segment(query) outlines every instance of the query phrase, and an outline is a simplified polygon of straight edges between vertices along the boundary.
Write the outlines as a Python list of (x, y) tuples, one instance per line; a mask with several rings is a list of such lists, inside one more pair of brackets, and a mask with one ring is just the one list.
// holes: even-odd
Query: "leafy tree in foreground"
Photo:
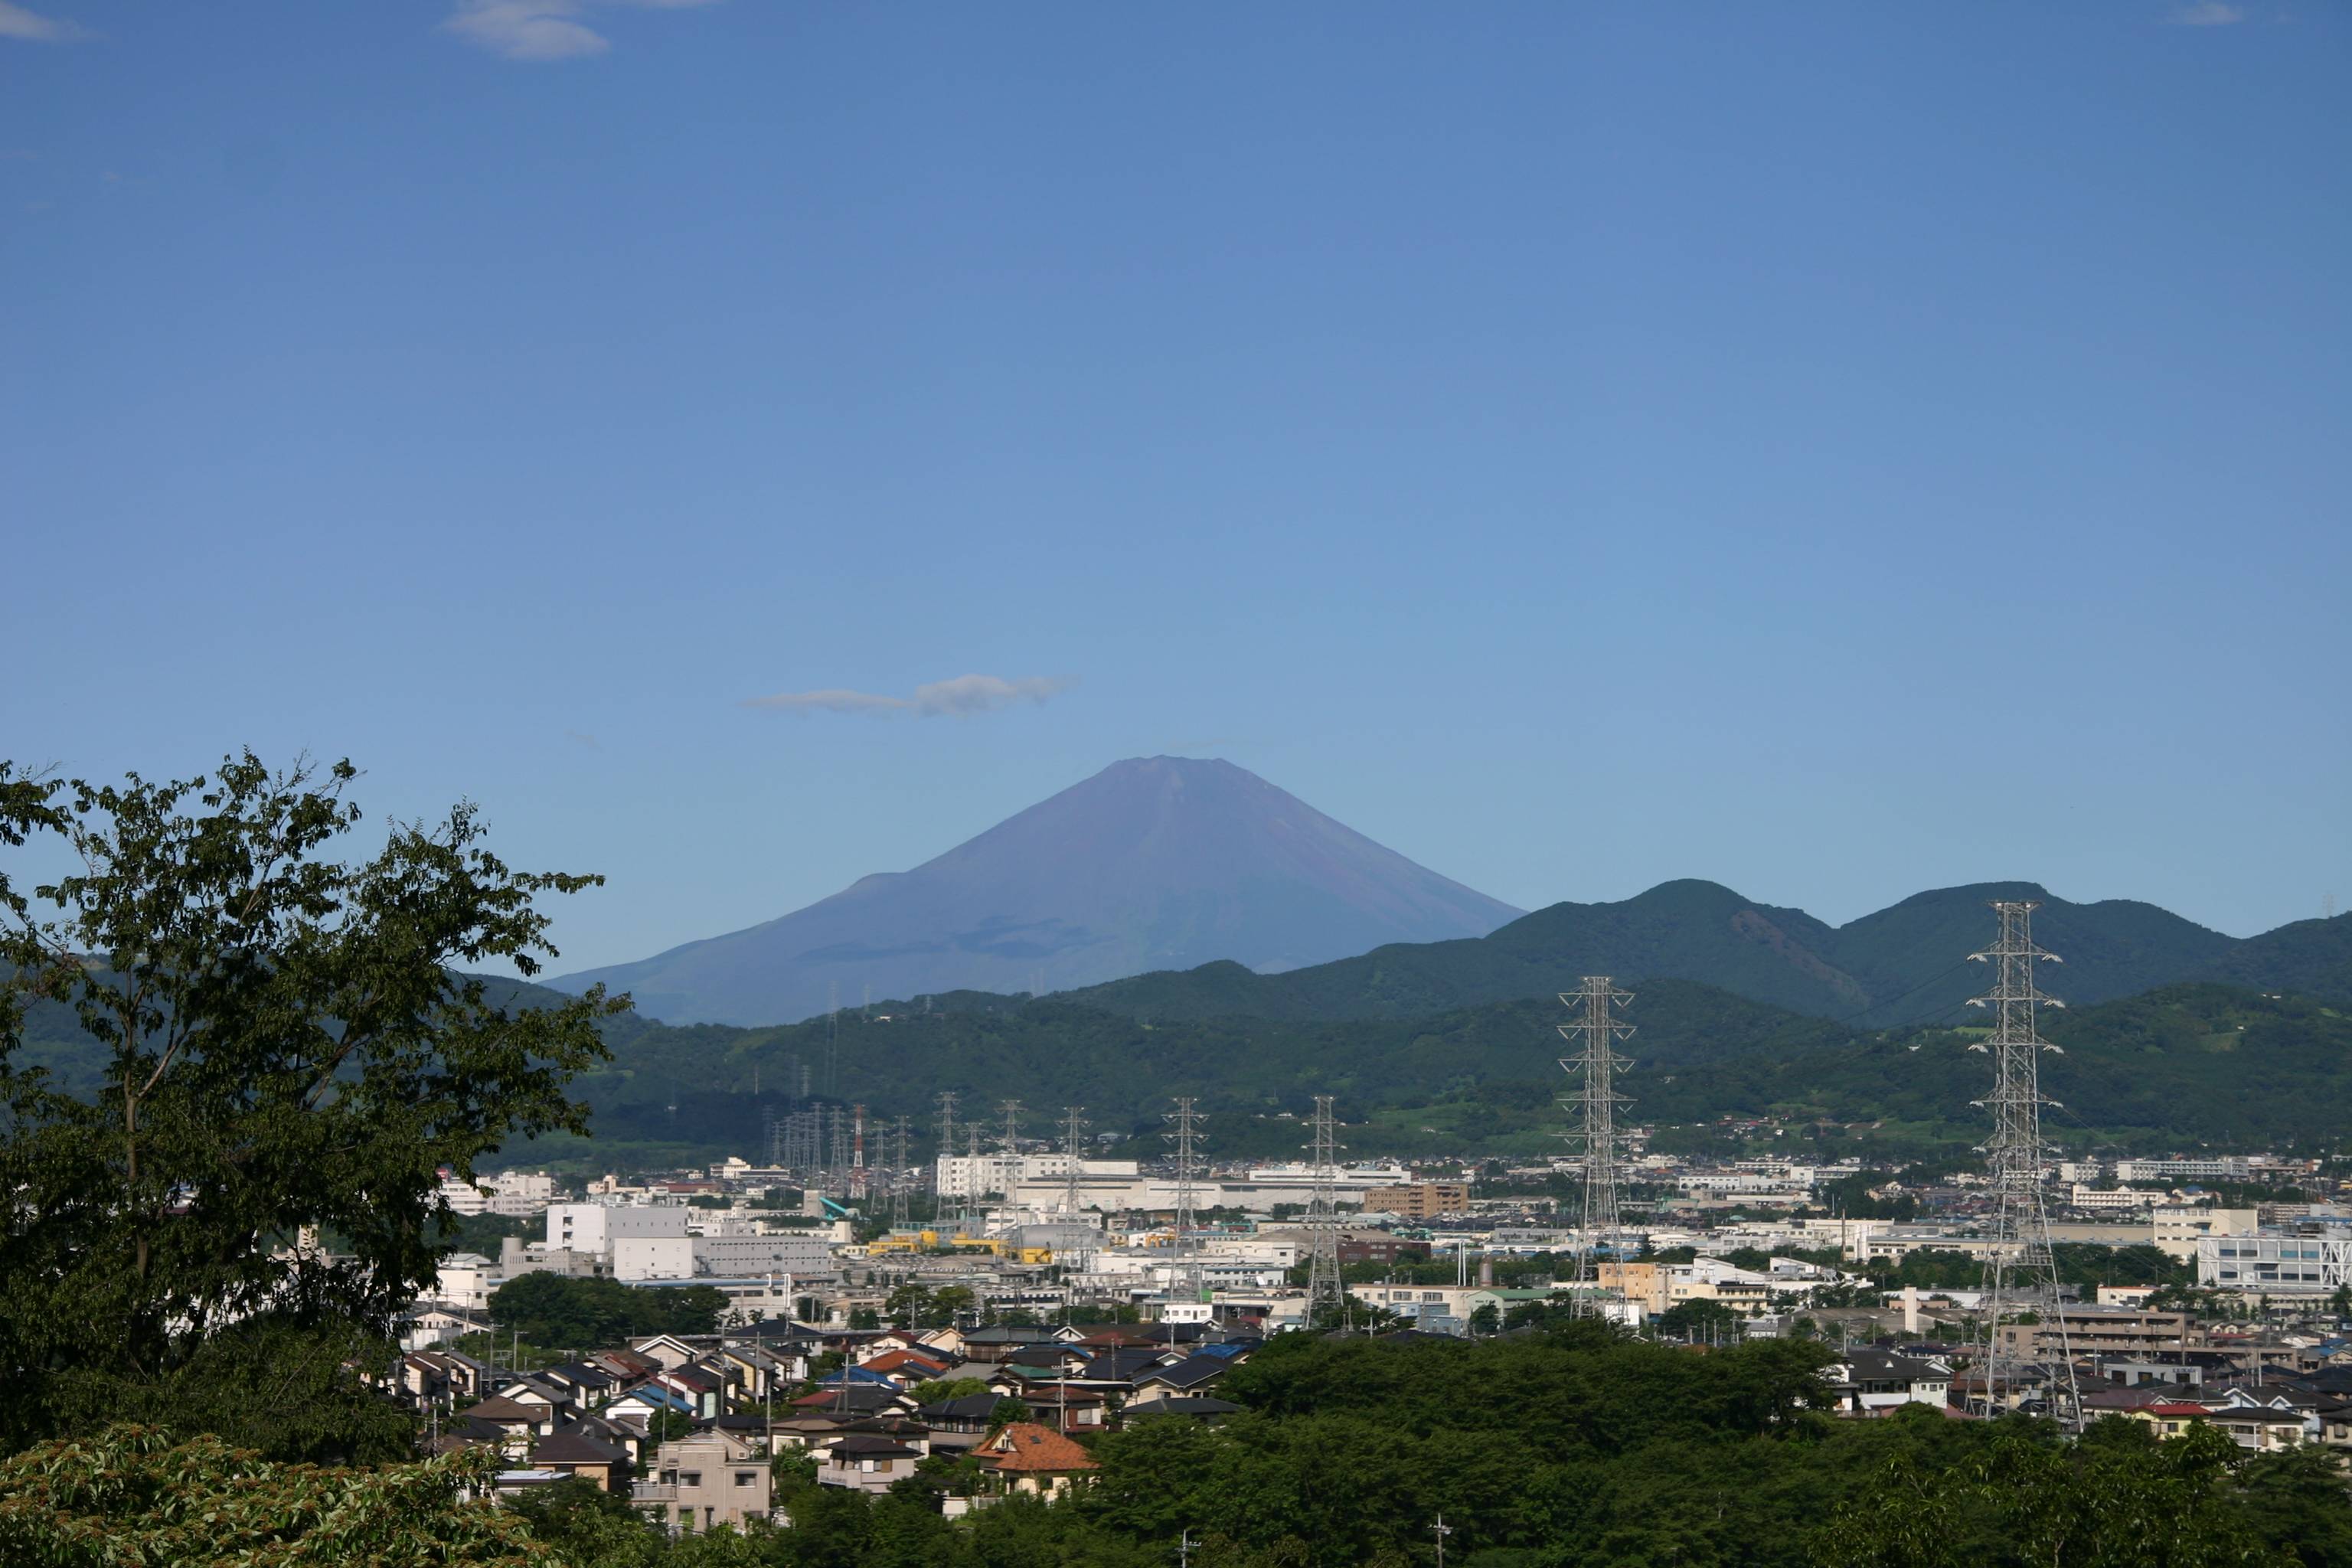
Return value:
[(112, 1427), (86, 1441), (53, 1440), (0, 1462), (0, 1561), (77, 1568), (133, 1563), (263, 1563), (284, 1565), (363, 1563), (391, 1568), (533, 1568), (544, 1562), (521, 1518), (489, 1502), (467, 1500), (490, 1479), (498, 1460), (486, 1451), (367, 1471), (274, 1464), (206, 1436), (177, 1445), (151, 1427)]
[[(289, 1457), (384, 1455), (400, 1449), (344, 1363), (375, 1355), (394, 1313), (435, 1276), (439, 1166), (465, 1172), (509, 1135), (585, 1127), (566, 1082), (604, 1055), (594, 1025), (622, 1005), (595, 992), (554, 1008), (509, 1011), (455, 966), (508, 961), (527, 975), (551, 953), (536, 895), (577, 891), (596, 878), (513, 872), (483, 847), (479, 815), (462, 804), (436, 826), (394, 823), (380, 853), (353, 864), (337, 858), (361, 815), (344, 797), (351, 764), (273, 773), (248, 752), (190, 781), (105, 785), (31, 778), (0, 762), (0, 845), (51, 855), (72, 871), (28, 889), (0, 876), (0, 1186), (16, 1199), (0, 1210), (0, 1441), (11, 1447), (57, 1432), (94, 1431), (127, 1409), (178, 1427), (234, 1431)], [(106, 1055), (99, 1089), (83, 1099), (16, 1061), (27, 1002), (68, 1012)], [(300, 1244), (310, 1226), (339, 1236), (345, 1257)]]

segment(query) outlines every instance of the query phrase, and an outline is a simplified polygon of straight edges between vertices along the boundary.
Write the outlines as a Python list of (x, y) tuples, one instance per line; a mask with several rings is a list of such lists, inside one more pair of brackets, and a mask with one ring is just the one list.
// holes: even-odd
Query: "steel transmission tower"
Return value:
[(1161, 1135), (1176, 1149), (1176, 1178), (1174, 1242), (1177, 1257), (1177, 1274), (1197, 1297), (1197, 1268), (1194, 1258), (1197, 1225), (1198, 1144), (1201, 1126), (1208, 1118), (1197, 1110), (1197, 1099), (1181, 1097), (1174, 1099), (1175, 1110), (1162, 1118), (1173, 1124), (1174, 1131)]
[(2002, 1315), (2030, 1312), (2054, 1327), (2058, 1363), (2048, 1392), (2051, 1411), (2068, 1430), (2080, 1428), (2080, 1395), (2059, 1296), (2042, 1173), (2048, 1152), (2041, 1132), (2041, 1108), (2055, 1104), (2039, 1089), (2039, 1055), (2060, 1050), (2038, 1036), (2038, 1010), (2064, 1005), (2038, 992), (2037, 964), (2062, 961), (2033, 943), (2031, 917), (2035, 901), (1995, 901), (2000, 934), (1994, 946), (1969, 958), (1993, 965), (1995, 984), (1990, 993), (1969, 1002), (1992, 1012), (1992, 1034), (1969, 1048), (1993, 1056), (1996, 1079), (1990, 1098), (1971, 1103), (1991, 1110), (1994, 1127), (1984, 1146), (1994, 1211), (1992, 1244), (1985, 1272), (1983, 1391), (1988, 1413), (2000, 1409), (2004, 1388), (2013, 1394), (2042, 1333), (2027, 1331), (2005, 1345), (2000, 1331)]
[(1340, 1147), (1336, 1142), (1332, 1095), (1314, 1096), (1313, 1142), (1311, 1147), (1313, 1191), (1308, 1217), (1311, 1251), (1304, 1326), (1313, 1330), (1319, 1322), (1346, 1324), (1351, 1315), (1339, 1260), (1339, 1226), (1336, 1198), (1337, 1154)]
[(955, 1118), (958, 1098), (956, 1091), (943, 1091), (938, 1097), (940, 1114), (938, 1142), (939, 1163), (935, 1163), (932, 1186), (936, 1207), (944, 1208), (940, 1181), (945, 1161), (954, 1155)]
[(1021, 1174), (1019, 1128), (1020, 1116), (1024, 1108), (1018, 1100), (1005, 1100), (997, 1107), (1005, 1118), (1002, 1163), (1003, 1199), (1009, 1204), (1013, 1201)]
[(1083, 1148), (1083, 1131), (1089, 1124), (1083, 1115), (1084, 1107), (1075, 1105), (1067, 1107), (1064, 1125), (1064, 1135), (1068, 1167), (1066, 1176), (1063, 1210), (1073, 1216), (1079, 1212), (1081, 1165)]
[(1618, 1254), (1622, 1237), (1619, 1199), (1617, 1107), (1630, 1101), (1614, 1090), (1614, 1075), (1631, 1063), (1614, 1052), (1614, 1041), (1631, 1036), (1634, 1026), (1618, 1018), (1615, 1011), (1633, 1001), (1633, 994), (1614, 988), (1608, 976), (1587, 976), (1578, 993), (1559, 994), (1560, 1002), (1580, 1013), (1572, 1021), (1558, 1026), (1561, 1037), (1579, 1043), (1576, 1055), (1559, 1059), (1562, 1069), (1579, 1078), (1579, 1093), (1562, 1097), (1561, 1107), (1577, 1110), (1580, 1123), (1565, 1138), (1577, 1149), (1583, 1169), (1577, 1273), (1571, 1309), (1580, 1316), (1597, 1313), (1598, 1257), (1603, 1244)]
[(903, 1115), (897, 1119), (895, 1126), (895, 1142), (890, 1176), (891, 1196), (891, 1225), (893, 1229), (903, 1230), (909, 1226), (909, 1191), (914, 1183), (909, 1163), (910, 1120)]

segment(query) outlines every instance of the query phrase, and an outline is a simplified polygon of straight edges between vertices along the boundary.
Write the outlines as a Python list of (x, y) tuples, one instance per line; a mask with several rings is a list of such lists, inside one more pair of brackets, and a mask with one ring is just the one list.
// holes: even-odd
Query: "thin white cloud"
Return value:
[(902, 697), (838, 689), (777, 694), (748, 700), (741, 705), (765, 710), (806, 714), (814, 712), (910, 714), (919, 717), (967, 716), (1028, 703), (1042, 703), (1076, 683), (1066, 679), (1038, 677), (1008, 679), (995, 676), (972, 674), (918, 686), (910, 696)]
[(2180, 5), (2175, 9), (2168, 19), (2171, 25), (2191, 26), (2216, 26), (2235, 25), (2243, 21), (2245, 14), (2241, 7), (2224, 3), (2221, 0), (2195, 0), (2195, 3)]
[(65, 42), (89, 37), (86, 30), (72, 23), (38, 15), (7, 0), (0, 0), (0, 37), (39, 42)]
[(591, 5), (625, 5), (649, 9), (685, 9), (713, 3), (717, 0), (457, 0), (456, 9), (441, 24), (442, 28), (486, 50), (509, 59), (538, 62), (574, 58), (607, 52), (610, 40), (581, 18)]

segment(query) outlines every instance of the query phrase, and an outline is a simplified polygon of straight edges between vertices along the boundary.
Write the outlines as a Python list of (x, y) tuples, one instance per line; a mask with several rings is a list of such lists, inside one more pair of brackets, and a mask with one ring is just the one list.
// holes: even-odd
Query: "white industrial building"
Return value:
[[(1066, 1153), (941, 1156), (935, 1163), (934, 1177), (940, 1198), (969, 1203), (992, 1194), (1001, 1194), (1009, 1208), (1045, 1211), (1061, 1209), (1068, 1197), (1071, 1158)], [(1079, 1160), (1076, 1201), (1080, 1210), (1163, 1212), (1178, 1205), (1178, 1184), (1171, 1175), (1145, 1175), (1135, 1160)], [(1306, 1205), (1313, 1199), (1316, 1183), (1314, 1167), (1300, 1164), (1260, 1167), (1238, 1175), (1203, 1176), (1194, 1183), (1193, 1198), (1197, 1208), (1226, 1207), (1268, 1213), (1278, 1205)], [(1332, 1173), (1335, 1202), (1360, 1206), (1370, 1188), (1401, 1184), (1412, 1177), (1402, 1165), (1343, 1166)]]
[(2326, 1295), (2352, 1284), (2352, 1235), (2322, 1237), (2269, 1232), (2205, 1236), (2197, 1241), (2199, 1284), (2203, 1288), (2282, 1295), (2299, 1294)]

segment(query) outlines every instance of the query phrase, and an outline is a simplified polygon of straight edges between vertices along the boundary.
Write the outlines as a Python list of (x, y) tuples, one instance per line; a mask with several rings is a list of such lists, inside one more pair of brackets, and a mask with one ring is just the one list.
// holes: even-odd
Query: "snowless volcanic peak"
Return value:
[(1121, 761), (909, 871), (868, 876), (832, 897), (758, 926), (682, 946), (644, 961), (568, 975), (555, 984), (573, 992), (597, 981), (635, 994), (640, 1012), (667, 1020), (758, 1024), (793, 1021), (824, 1010), (832, 996), (903, 997), (962, 989), (1012, 992), (1067, 989), (1153, 970), (1184, 968), (1222, 959), (1268, 971), (1322, 963), (1385, 944), (1484, 935), (1520, 912), (1402, 858), (1230, 762), (1162, 756)]

